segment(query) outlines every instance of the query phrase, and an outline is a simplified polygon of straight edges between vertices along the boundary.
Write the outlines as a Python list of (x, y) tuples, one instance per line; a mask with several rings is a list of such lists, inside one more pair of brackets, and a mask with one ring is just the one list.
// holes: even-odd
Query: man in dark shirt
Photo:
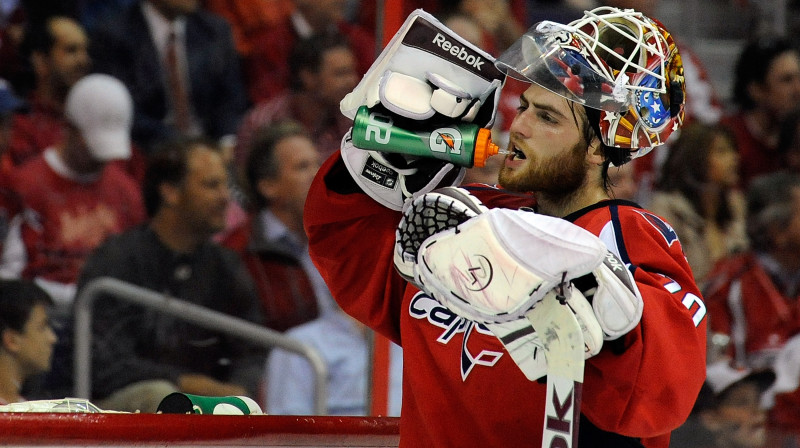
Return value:
[[(144, 185), (145, 204), (150, 218), (149, 223), (110, 239), (91, 255), (81, 276), (79, 288), (98, 277), (109, 276), (257, 323), (262, 322), (258, 299), (252, 280), (236, 254), (212, 242), (211, 236), (223, 228), (229, 199), (228, 180), (221, 152), (213, 143), (196, 139), (175, 142), (159, 151), (148, 168)], [(154, 412), (162, 398), (173, 391), (212, 396), (243, 395), (254, 397), (265, 354), (245, 343), (110, 297), (103, 297), (96, 306), (93, 324), (93, 397), (101, 407), (112, 410)]]

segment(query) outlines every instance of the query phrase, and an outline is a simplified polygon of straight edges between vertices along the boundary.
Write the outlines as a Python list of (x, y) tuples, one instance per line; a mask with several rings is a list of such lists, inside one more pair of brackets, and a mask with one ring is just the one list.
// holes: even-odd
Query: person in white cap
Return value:
[(120, 166), (108, 162), (131, 157), (130, 134), (133, 109), (131, 97), (126, 87), (118, 80), (108, 75), (91, 74), (78, 81), (69, 92), (65, 105), (66, 132), (60, 142), (14, 170), (10, 180), (11, 188), (19, 194), (24, 210), (12, 220), (0, 263), (0, 276), (7, 278), (22, 278), (34, 280), (52, 296), (55, 302), (53, 316), (57, 323), (62, 324), (64, 332), (56, 349), (53, 372), (57, 375), (62, 366), (64, 375), (71, 371), (68, 358), (63, 359), (64, 365), (58, 366), (60, 355), (68, 355), (69, 338), (67, 329), (78, 276), (86, 257), (110, 235), (118, 233), (144, 221), (146, 216), (139, 185)]
[(776, 445), (764, 445), (768, 439), (767, 418), (767, 410), (763, 405), (762, 396), (775, 379), (775, 373), (769, 369), (756, 370), (734, 367), (728, 357), (709, 363), (706, 370), (707, 376), (689, 420), (680, 428), (673, 432), (670, 447), (718, 448), (757, 448)]

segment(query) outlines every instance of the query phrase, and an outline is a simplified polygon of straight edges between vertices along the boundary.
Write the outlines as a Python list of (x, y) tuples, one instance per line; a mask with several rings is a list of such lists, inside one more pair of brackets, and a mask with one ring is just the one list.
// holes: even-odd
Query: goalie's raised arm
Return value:
[[(341, 152), (346, 167), (360, 189), (379, 203), (394, 210), (400, 210), (405, 200), (416, 194), (421, 194), (439, 187), (459, 184), (463, 178), (464, 168), (431, 157), (407, 156), (409, 141), (393, 137), (393, 129), (403, 128), (412, 136), (417, 130), (421, 135), (444, 129), (452, 132), (442, 132), (443, 143), (430, 142), (430, 151), (458, 154), (472, 151), (470, 142), (456, 130), (458, 124), (467, 124), (479, 128), (489, 128), (494, 121), (503, 75), (493, 66), (494, 58), (453, 32), (427, 13), (417, 9), (406, 21), (401, 29), (381, 53), (357, 86), (341, 102), (342, 113), (354, 120), (354, 126), (359, 126), (357, 112), (361, 109), (380, 111), (387, 121), (386, 125), (354, 130), (342, 140)], [(350, 136), (365, 134), (365, 140), (381, 143), (380, 152), (371, 147), (362, 147)]]

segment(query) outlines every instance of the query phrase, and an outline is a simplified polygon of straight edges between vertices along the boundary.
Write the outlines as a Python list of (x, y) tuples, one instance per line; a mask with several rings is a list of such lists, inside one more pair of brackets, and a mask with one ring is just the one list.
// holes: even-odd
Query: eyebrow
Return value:
[(567, 118), (567, 116), (553, 106), (549, 104), (532, 102), (525, 98), (524, 93), (520, 95), (520, 102), (523, 104), (531, 105), (536, 108), (550, 112), (564, 118)]

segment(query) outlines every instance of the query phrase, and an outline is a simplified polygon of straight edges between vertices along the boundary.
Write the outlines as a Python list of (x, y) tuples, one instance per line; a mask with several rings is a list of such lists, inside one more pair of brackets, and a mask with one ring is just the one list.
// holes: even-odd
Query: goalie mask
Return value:
[(601, 7), (585, 13), (584, 17), (567, 25), (546, 21), (534, 25), (516, 42), (496, 60), (496, 66), (507, 75), (526, 82), (532, 82), (585, 107), (600, 110), (599, 123), (593, 123), (604, 145), (629, 149), (633, 158), (645, 155), (654, 147), (663, 144), (672, 132), (683, 123), (684, 112), (685, 84), (681, 59), (670, 33), (658, 22), (630, 9), (625, 10), (609, 7)]

